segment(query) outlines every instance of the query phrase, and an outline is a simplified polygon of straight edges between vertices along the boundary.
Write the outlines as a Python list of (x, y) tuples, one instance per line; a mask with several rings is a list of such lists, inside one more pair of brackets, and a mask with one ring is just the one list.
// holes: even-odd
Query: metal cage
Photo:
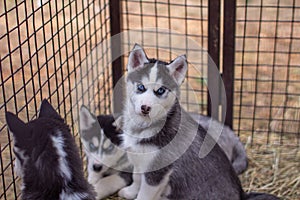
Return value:
[[(81, 145), (78, 133), (78, 111), (81, 105), (86, 105), (97, 114), (107, 114), (115, 110), (121, 111), (120, 95), (113, 92), (114, 87), (126, 72), (125, 67), (127, 56), (134, 43), (138, 42), (144, 47), (150, 56), (168, 61), (172, 60), (177, 54), (186, 53), (190, 65), (199, 66), (205, 71), (210, 62), (214, 62), (219, 70), (225, 86), (226, 94), (219, 93), (219, 85), (213, 85), (208, 95), (207, 84), (214, 81), (209, 75), (205, 78), (198, 75), (192, 70), (188, 71), (187, 80), (193, 87), (192, 91), (187, 85), (182, 88), (182, 102), (187, 110), (200, 112), (224, 121), (238, 133), (242, 141), (246, 143), (250, 139), (250, 145), (265, 144), (277, 145), (287, 149), (291, 146), (299, 148), (300, 134), (300, 50), (300, 0), (292, 0), (167, 0), (142, 1), (134, 0), (59, 0), (8, 0), (0, 2), (0, 148), (0, 199), (17, 199), (20, 194), (19, 188), (20, 180), (15, 174), (13, 165), (14, 157), (12, 150), (13, 140), (7, 129), (4, 115), (5, 111), (12, 111), (25, 121), (33, 119), (37, 116), (41, 100), (47, 98), (69, 124), (79, 146)], [(219, 106), (211, 107), (212, 99), (226, 98), (227, 103), (216, 102)], [(202, 48), (195, 49), (192, 43), (195, 43)], [(228, 111), (224, 114), (224, 106)], [(192, 96), (198, 97), (197, 102)]]

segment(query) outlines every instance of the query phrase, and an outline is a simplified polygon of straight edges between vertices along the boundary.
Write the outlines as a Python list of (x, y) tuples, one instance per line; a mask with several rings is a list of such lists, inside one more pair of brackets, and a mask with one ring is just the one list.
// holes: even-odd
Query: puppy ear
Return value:
[(83, 131), (83, 130), (87, 130), (91, 128), (93, 123), (97, 122), (97, 121), (96, 117), (92, 114), (86, 106), (82, 105), (80, 109), (79, 116), (79, 123), (80, 133), (84, 132)]
[(148, 63), (149, 61), (145, 52), (142, 47), (137, 44), (136, 43), (130, 54), (128, 60), (128, 64), (127, 69), (128, 67), (128, 72), (130, 72), (136, 69), (143, 67), (145, 63)]
[(14, 114), (10, 112), (6, 112), (6, 119), (7, 125), (9, 129), (13, 134), (15, 138), (22, 137), (26, 137), (25, 135), (27, 132), (27, 127), (25, 123), (21, 120)]
[(49, 102), (48, 102), (45, 98), (42, 102), (40, 107), (39, 118), (43, 117), (48, 118), (52, 118), (56, 119), (64, 121), (63, 120), (61, 117), (55, 110)]
[(178, 57), (170, 63), (167, 67), (169, 70), (170, 75), (175, 79), (178, 85), (181, 85), (186, 75), (187, 69), (187, 63), (186, 56), (184, 55)]

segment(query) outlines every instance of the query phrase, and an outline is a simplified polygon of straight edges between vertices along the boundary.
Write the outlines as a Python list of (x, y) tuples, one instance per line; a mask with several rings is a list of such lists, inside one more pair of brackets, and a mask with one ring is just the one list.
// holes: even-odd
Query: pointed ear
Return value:
[(181, 85), (186, 75), (187, 69), (187, 63), (186, 56), (184, 55), (178, 57), (170, 63), (167, 67), (169, 70), (170, 75), (174, 78), (179, 86)]
[(42, 102), (40, 107), (39, 118), (41, 117), (50, 118), (54, 118), (60, 120), (64, 121), (63, 120), (61, 117), (55, 110), (49, 102), (48, 102), (45, 98)]
[(91, 113), (87, 107), (83, 105), (82, 107), (81, 105), (79, 116), (79, 123), (80, 133), (82, 133), (82, 130), (87, 130), (91, 128), (93, 123), (97, 122), (97, 120), (95, 116)]
[(144, 66), (144, 63), (148, 63), (149, 61), (146, 54), (143, 49), (142, 47), (137, 44), (136, 43), (130, 54), (128, 60), (128, 65), (127, 67), (129, 72), (133, 71), (134, 70)]
[(6, 112), (6, 119), (7, 125), (10, 131), (13, 133), (14, 137), (16, 137), (20, 136), (24, 133), (26, 132), (26, 128), (27, 128), (26, 124), (21, 120), (14, 114), (10, 112)]

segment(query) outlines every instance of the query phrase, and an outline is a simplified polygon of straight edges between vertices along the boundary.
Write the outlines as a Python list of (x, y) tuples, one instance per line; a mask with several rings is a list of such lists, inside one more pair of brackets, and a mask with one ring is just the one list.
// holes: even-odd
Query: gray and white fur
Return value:
[[(213, 120), (211, 117), (206, 116), (195, 113), (190, 113), (194, 120), (197, 122), (206, 130), (210, 129), (211, 131), (218, 130), (222, 130), (221, 134), (217, 141), (218, 144), (222, 149), (225, 153), (232, 164), (233, 167), (235, 171), (238, 175), (243, 173), (247, 168), (248, 164), (247, 154), (245, 148), (243, 144), (238, 137), (231, 128), (225, 125), (222, 128), (222, 124), (218, 122), (214, 121), (214, 123), (211, 123)], [(214, 126), (212, 127), (210, 128), (210, 126)]]
[(115, 121), (113, 115), (99, 115), (97, 117), (90, 112), (86, 106), (82, 106), (80, 110), (80, 129), (81, 139), (88, 161), (87, 166), (88, 176), (88, 180), (94, 187), (97, 194), (97, 199), (101, 199), (115, 193), (126, 186), (132, 183), (132, 165), (129, 163), (126, 152), (118, 148), (121, 142), (120, 133), (121, 135), (121, 130), (115, 125)]
[[(128, 185), (132, 183), (131, 174), (122, 172), (118, 170), (107, 167), (103, 162), (109, 161), (114, 166), (115, 166), (122, 162), (127, 169), (132, 167), (128, 160), (125, 152), (114, 151), (114, 147), (110, 146), (113, 144), (119, 146), (121, 142), (122, 126), (122, 116), (118, 116), (116, 121), (112, 115), (102, 115), (96, 116), (89, 111), (85, 106), (82, 106), (80, 113), (80, 128), (81, 138), (87, 156), (88, 164), (88, 179), (93, 186), (98, 189), (97, 190), (99, 200), (110, 195), (118, 191)], [(228, 159), (232, 161), (235, 171), (241, 172), (245, 169), (247, 161), (245, 151), (242, 144), (234, 133), (229, 127), (225, 127), (217, 143), (222, 147), (224, 147)], [(192, 117), (196, 120), (207, 130), (212, 118), (193, 113), (190, 113)], [(105, 150), (107, 145), (110, 149), (110, 151)], [(112, 144), (106, 144), (106, 142), (112, 142)], [(242, 148), (236, 148), (239, 144)], [(101, 137), (105, 141), (101, 142)], [(241, 165), (234, 164), (240, 162)], [(90, 127), (84, 129), (82, 127)]]
[[(206, 130), (195, 121), (192, 118), (188, 113), (183, 110), (179, 103), (179, 89), (185, 77), (187, 69), (187, 62), (185, 56), (179, 56), (170, 63), (168, 63), (153, 59), (148, 59), (144, 51), (139, 45), (136, 44), (129, 56), (128, 63), (128, 72), (126, 86), (127, 94), (123, 116), (124, 120), (123, 148), (128, 151), (128, 159), (134, 165), (133, 183), (119, 191), (119, 196), (129, 199), (145, 200), (166, 199), (183, 199), (187, 200), (196, 199), (222, 199), (224, 200), (247, 199), (247, 195), (243, 191), (241, 184), (232, 166), (226, 156), (224, 152), (206, 132)], [(198, 157), (201, 147), (207, 148), (207, 143), (204, 143), (204, 138), (208, 139), (208, 143), (215, 144), (209, 154), (203, 158)]]
[(6, 113), (6, 119), (8, 127), (14, 138), (14, 152), (16, 157), (15, 168), (17, 175), (22, 178), (21, 199), (26, 200), (94, 200), (96, 196), (91, 185), (84, 178), (82, 162), (79, 154), (79, 150), (76, 145), (69, 128), (64, 121), (49, 103), (45, 100), (43, 100), (38, 118), (27, 123), (25, 123), (15, 115), (9, 112)]

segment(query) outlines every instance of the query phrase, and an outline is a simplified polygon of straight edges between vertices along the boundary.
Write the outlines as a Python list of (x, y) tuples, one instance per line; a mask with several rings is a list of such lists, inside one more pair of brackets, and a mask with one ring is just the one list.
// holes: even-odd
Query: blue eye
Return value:
[(90, 144), (89, 142), (89, 147), (91, 151), (96, 151), (97, 149), (97, 147), (91, 142)]
[(114, 145), (112, 144), (105, 150), (108, 151), (112, 151), (114, 149)]
[(138, 84), (137, 86), (137, 90), (140, 92), (145, 92), (146, 90), (145, 86), (142, 84)]
[(162, 95), (166, 92), (166, 88), (162, 87), (161, 87), (154, 93), (157, 95), (161, 96)]

